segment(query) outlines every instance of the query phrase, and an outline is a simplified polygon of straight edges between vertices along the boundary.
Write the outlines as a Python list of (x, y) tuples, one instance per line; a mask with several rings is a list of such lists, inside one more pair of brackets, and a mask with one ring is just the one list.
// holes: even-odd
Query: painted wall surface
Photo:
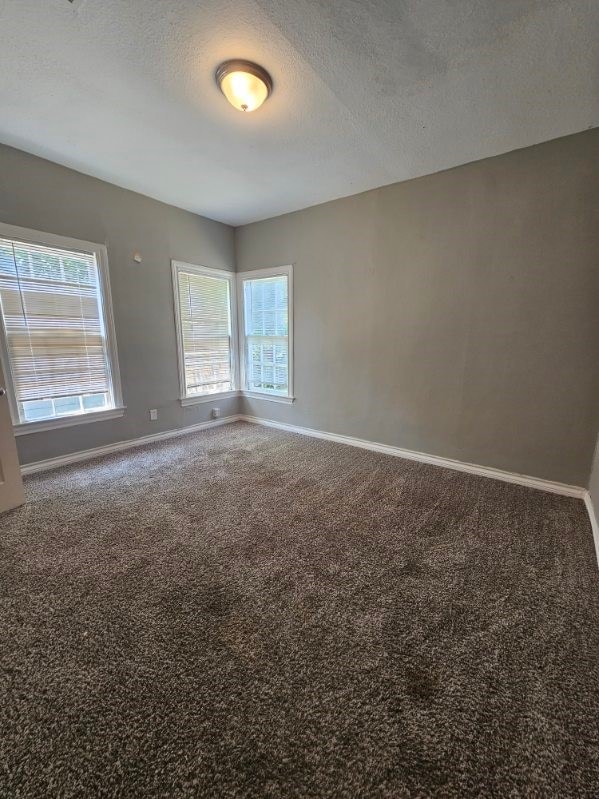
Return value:
[(598, 436), (589, 485), (589, 490), (594, 509), (596, 513), (599, 513), (599, 438)]
[(295, 405), (243, 399), (241, 410), (245, 413), (582, 486), (587, 486), (598, 424), (599, 364), (599, 130), (593, 130), (411, 181), (397, 184), (236, 229), (236, 258), (238, 271), (294, 263), (295, 335)]
[[(100, 243), (107, 244), (118, 351), (126, 414), (121, 418), (20, 436), (17, 440), (21, 462), (26, 463), (205, 421), (210, 419), (211, 403), (182, 408), (180, 403), (171, 268), (171, 258), (228, 270), (234, 269), (234, 241), (232, 228), (156, 201), (8, 147), (0, 145), (0, 221), (6, 223)], [(218, 400), (222, 416), (237, 412), (238, 399)], [(160, 416), (155, 423), (149, 420), (149, 408), (157, 408)], [(142, 253), (143, 263), (137, 264), (131, 258), (135, 251)]]

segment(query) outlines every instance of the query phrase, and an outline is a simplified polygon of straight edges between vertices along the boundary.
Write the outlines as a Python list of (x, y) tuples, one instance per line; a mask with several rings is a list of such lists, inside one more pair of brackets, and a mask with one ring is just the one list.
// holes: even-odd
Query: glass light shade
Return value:
[(254, 111), (262, 105), (269, 95), (271, 88), (270, 76), (260, 67), (249, 62), (226, 62), (217, 69), (216, 78), (218, 83), (227, 100), (238, 110), (246, 112)]

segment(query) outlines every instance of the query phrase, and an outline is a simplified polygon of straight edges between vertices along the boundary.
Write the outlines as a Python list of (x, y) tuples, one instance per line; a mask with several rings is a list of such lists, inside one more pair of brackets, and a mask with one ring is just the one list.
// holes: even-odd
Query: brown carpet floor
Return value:
[(239, 423), (27, 479), (28, 504), (0, 519), (0, 796), (5, 797), (394, 797), (599, 797), (599, 574), (583, 502), (320, 441)]

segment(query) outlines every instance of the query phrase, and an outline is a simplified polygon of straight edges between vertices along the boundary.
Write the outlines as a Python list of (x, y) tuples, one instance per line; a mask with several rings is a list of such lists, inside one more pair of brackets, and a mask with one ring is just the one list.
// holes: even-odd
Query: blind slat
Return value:
[(230, 307), (230, 292), (228, 279), (180, 270), (178, 275), (179, 303), (186, 395), (197, 395), (219, 392), (233, 390), (232, 353)]
[(244, 280), (244, 315), (246, 344), (245, 365), (246, 382), (248, 390), (287, 395), (289, 390), (288, 298), (288, 279), (286, 275)]
[(106, 395), (106, 403), (111, 395), (111, 378), (104, 324), (98, 266), (94, 253), (77, 252), (0, 238), (0, 300), (15, 396), (21, 413), (23, 403), (96, 394)]

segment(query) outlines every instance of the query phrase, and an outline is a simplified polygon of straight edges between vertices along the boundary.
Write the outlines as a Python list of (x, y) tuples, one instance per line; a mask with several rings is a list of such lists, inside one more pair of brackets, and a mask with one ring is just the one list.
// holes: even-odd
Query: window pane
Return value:
[(179, 302), (186, 396), (196, 396), (233, 390), (233, 377), (230, 296), (230, 282), (228, 278), (178, 270)]
[(98, 264), (94, 253), (73, 251), (0, 238), (0, 304), (5, 330), (13, 388), (21, 422), (84, 413), (92, 409), (82, 403), (82, 395), (97, 394), (105, 397), (101, 407), (114, 407), (114, 402)]
[(289, 358), (288, 327), (288, 279), (286, 274), (274, 277), (250, 279), (244, 281), (244, 315), (246, 340), (245, 357), (245, 386), (246, 390), (276, 394), (286, 396), (289, 392), (288, 362)]
[(39, 400), (37, 401), (29, 401), (21, 404), (21, 416), (24, 421), (39, 421), (37, 420), (52, 418), (54, 415), (54, 410), (52, 400)]
[(56, 399), (54, 401), (54, 408), (56, 416), (70, 415), (82, 412), (81, 400), (81, 396), (76, 397), (67, 397)]
[(95, 394), (82, 397), (82, 402), (84, 410), (88, 411), (91, 410), (102, 410), (108, 405), (108, 398), (107, 394)]

